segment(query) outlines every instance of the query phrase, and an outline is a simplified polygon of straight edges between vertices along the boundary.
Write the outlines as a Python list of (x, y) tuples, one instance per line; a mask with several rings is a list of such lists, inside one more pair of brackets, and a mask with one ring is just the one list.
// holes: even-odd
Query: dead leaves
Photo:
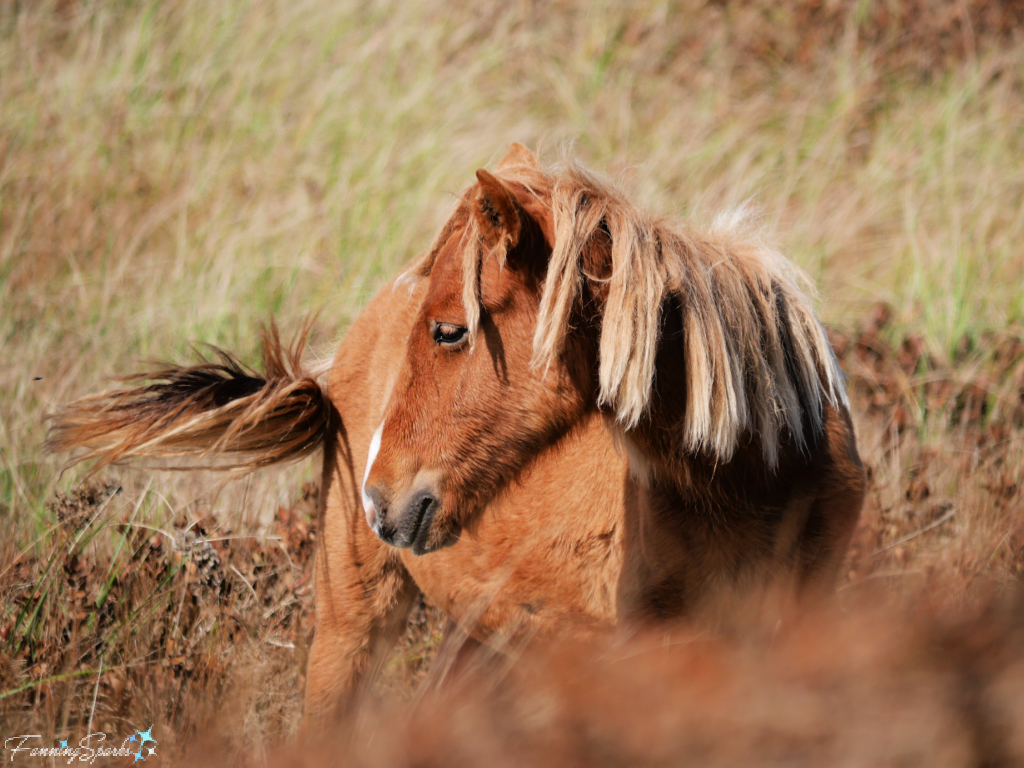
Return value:
[(893, 310), (879, 302), (853, 332), (830, 330), (829, 338), (844, 370), (849, 376), (848, 384), (855, 408), (870, 417), (884, 419), (899, 434), (937, 424), (951, 431), (961, 428), (967, 438), (977, 444), (993, 443), (1006, 438), (1009, 430), (1024, 426), (1024, 341), (1012, 334), (987, 334), (979, 345), (966, 338), (958, 345), (952, 357), (946, 357), (928, 349), (920, 336), (910, 334), (893, 343), (886, 337)]
[[(47, 547), (25, 554), (9, 567), (0, 585), (8, 610), (0, 614), (0, 694), (7, 692), (4, 711), (29, 711), (44, 705), (53, 697), (74, 697), (71, 717), (88, 716), (94, 692), (99, 715), (109, 721), (142, 715), (187, 726), (219, 691), (245, 644), (279, 657), (278, 663), (294, 667), (300, 661), (290, 647), (304, 647), (312, 628), (311, 582), (317, 498), (316, 486), (308, 486), (294, 507), (281, 510), (270, 534), (235, 534), (211, 518), (177, 519), (159, 529), (127, 519), (98, 526), (111, 515), (110, 498), (120, 490), (115, 484), (84, 486), (59, 495), (48, 507), (58, 520)], [(81, 546), (96, 530), (95, 546)], [(56, 684), (47, 681), (54, 674), (62, 677)], [(193, 704), (198, 695), (204, 707)], [(34, 681), (25, 691), (15, 690)], [(80, 677), (63, 679), (69, 672)]]

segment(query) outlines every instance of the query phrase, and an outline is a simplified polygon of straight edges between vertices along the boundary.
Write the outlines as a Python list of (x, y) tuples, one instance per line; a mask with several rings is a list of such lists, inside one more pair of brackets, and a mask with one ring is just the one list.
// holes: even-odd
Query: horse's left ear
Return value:
[(526, 166), (536, 170), (540, 170), (540, 164), (536, 156), (526, 147), (516, 142), (511, 142), (507, 155), (496, 164), (498, 170), (508, 167), (518, 165)]
[(498, 179), (486, 170), (480, 169), (476, 173), (479, 184), (479, 189), (474, 202), (474, 213), (487, 245), (491, 248), (503, 242), (507, 250), (513, 249), (519, 240), (522, 224), (519, 211), (519, 205), (511, 191)]

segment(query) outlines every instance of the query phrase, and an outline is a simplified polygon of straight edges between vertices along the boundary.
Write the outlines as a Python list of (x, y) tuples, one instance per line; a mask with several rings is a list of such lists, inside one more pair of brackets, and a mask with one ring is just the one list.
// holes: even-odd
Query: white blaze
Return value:
[(366, 485), (374, 462), (380, 448), (381, 441), (384, 422), (382, 421), (380, 425), (372, 435), (361, 491), (363, 505), (368, 523), (372, 519), (370, 515), (375, 515), (374, 506), (366, 491)]

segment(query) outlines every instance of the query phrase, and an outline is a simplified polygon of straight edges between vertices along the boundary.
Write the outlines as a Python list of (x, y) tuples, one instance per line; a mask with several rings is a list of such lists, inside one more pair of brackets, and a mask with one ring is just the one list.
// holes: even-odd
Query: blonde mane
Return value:
[[(848, 406), (841, 373), (830, 344), (800, 284), (811, 284), (797, 267), (745, 229), (742, 211), (719, 216), (710, 227), (701, 230), (681, 221), (656, 217), (637, 208), (618, 190), (572, 160), (544, 170), (519, 156), (502, 162), (494, 175), (504, 183), (524, 187), (551, 209), (554, 243), (543, 289), (534, 341), (533, 365), (545, 369), (562, 353), (573, 307), (579, 301), (586, 276), (583, 261), (584, 249), (601, 229), (611, 238), (611, 261), (599, 345), (599, 404), (613, 409), (617, 420), (626, 431), (638, 424), (650, 400), (664, 309), (672, 297), (682, 312), (686, 394), (683, 428), (685, 448), (728, 461), (745, 431), (758, 435), (768, 464), (775, 466), (780, 432), (788, 430), (801, 450), (805, 450), (805, 427), (821, 432), (824, 404)], [(469, 209), (472, 186), (462, 198), (431, 249), (407, 270), (410, 277), (428, 276), (441, 247), (461, 223), (465, 304), (472, 338), (479, 319), (479, 277), (481, 259), (493, 256), (504, 262), (504, 243), (485, 255), (479, 231)]]

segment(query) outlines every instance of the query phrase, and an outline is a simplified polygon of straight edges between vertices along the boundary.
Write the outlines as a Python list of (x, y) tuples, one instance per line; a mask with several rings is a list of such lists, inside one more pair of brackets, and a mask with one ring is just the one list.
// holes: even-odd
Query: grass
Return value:
[[(846, 581), (847, 594), (875, 581), (914, 594), (916, 572), (948, 580), (963, 603), (978, 580), (1012, 583), (1022, 573), (1020, 352), (1005, 351), (1024, 322), (1024, 96), (1024, 45), (1014, 37), (1013, 3), (967, 3), (968, 26), (944, 4), (786, 3), (593, 2), (584, 4), (343, 2), (42, 0), (0, 4), (0, 512), (0, 632), (0, 715), (55, 736), (89, 712), (115, 730), (150, 717), (194, 731), (233, 712), (245, 722), (232, 743), (261, 747), (296, 727), (309, 609), (300, 551), (276, 546), (280, 510), (303, 509), (298, 490), (314, 470), (304, 465), (219, 488), (216, 477), (114, 469), (102, 478), (123, 490), (94, 504), (75, 496), (83, 474), (40, 452), (47, 411), (150, 359), (186, 359), (192, 343), (213, 343), (255, 359), (259, 324), (275, 313), (286, 330), (318, 311), (312, 349), (326, 357), (372, 293), (429, 241), (453, 195), (516, 139), (554, 159), (565, 144), (658, 210), (706, 219), (722, 207), (753, 201), (787, 253), (819, 283), (821, 316), (848, 345), (842, 361), (852, 377), (858, 433), (873, 484)], [(218, 551), (231, 593), (202, 593), (188, 526), (201, 519), (208, 538), (254, 535), (254, 544)], [(393, 690), (420, 673), (436, 627), (429, 623), (389, 672)], [(54, 492), (68, 492), (91, 522), (81, 530), (60, 519)], [(870, 320), (880, 301), (887, 306), (885, 323)], [(895, 546), (950, 511), (954, 516)], [(242, 648), (223, 666), (224, 648)]]

